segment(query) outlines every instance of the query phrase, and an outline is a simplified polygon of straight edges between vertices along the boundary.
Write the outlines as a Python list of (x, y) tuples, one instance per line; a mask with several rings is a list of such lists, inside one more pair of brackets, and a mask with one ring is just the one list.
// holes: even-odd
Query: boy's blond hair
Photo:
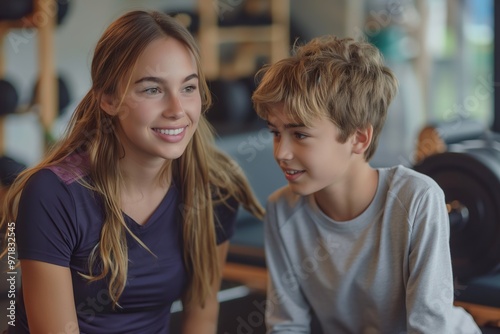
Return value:
[(340, 39), (334, 36), (322, 36), (314, 39), (302, 46), (296, 47), (292, 56), (260, 70), (256, 75), (262, 79), (252, 97), (255, 109), (261, 118), (267, 119), (272, 108), (282, 102), (292, 121), (309, 126), (312, 120), (322, 116), (328, 117), (340, 130), (338, 141), (343, 143), (358, 129), (373, 125), (373, 138), (370, 146), (365, 153), (365, 160), (369, 161), (375, 152), (379, 136), (386, 118), (388, 107), (397, 91), (397, 80), (391, 70), (384, 65), (383, 58), (377, 48), (367, 42), (357, 41), (350, 38)]

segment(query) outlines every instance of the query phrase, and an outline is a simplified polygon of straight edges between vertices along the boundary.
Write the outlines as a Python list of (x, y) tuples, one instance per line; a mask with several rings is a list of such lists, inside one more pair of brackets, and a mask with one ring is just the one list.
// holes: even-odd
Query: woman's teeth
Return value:
[(177, 135), (183, 132), (185, 128), (180, 128), (178, 129), (155, 129), (155, 131), (161, 133), (161, 134), (170, 135)]

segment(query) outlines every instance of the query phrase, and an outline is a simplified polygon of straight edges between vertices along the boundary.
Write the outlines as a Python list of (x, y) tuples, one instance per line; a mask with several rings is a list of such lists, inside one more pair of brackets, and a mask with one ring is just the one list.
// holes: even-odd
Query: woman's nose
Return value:
[(176, 119), (181, 118), (184, 114), (185, 112), (181, 101), (179, 97), (174, 94), (172, 94), (168, 96), (166, 100), (166, 104), (165, 108), (163, 112), (163, 116), (167, 118), (172, 118)]

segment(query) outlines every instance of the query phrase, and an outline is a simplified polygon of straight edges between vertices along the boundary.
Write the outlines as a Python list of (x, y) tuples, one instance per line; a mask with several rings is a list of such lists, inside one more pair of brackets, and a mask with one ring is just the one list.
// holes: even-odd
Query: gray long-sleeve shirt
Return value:
[(304, 197), (293, 194), (287, 186), (279, 190), (269, 197), (265, 226), (266, 259), (270, 275), (266, 315), (269, 333), (310, 333), (310, 312), (312, 308), (326, 334), (349, 333), (357, 334), (380, 333), (472, 334), (481, 333), (470, 315), (460, 308), (453, 306), (453, 282), (449, 244), (449, 223), (442, 190), (431, 178), (401, 166), (384, 169), (378, 169), (379, 179), (376, 195), (367, 209), (352, 221), (338, 222), (326, 216), (317, 206), (312, 195)]

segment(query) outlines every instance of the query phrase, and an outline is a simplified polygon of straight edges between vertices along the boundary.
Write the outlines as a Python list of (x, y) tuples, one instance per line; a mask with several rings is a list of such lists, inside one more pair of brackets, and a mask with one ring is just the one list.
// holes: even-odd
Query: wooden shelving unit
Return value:
[[(250, 75), (255, 71), (256, 59), (264, 54), (268, 57), (269, 61), (273, 63), (289, 55), (289, 47), (290, 5), (289, 0), (241, 0), (237, 6), (250, 6), (254, 8), (266, 7), (271, 19), (270, 24), (260, 25), (242, 25), (220, 26), (218, 17), (223, 17), (225, 11), (231, 11), (230, 7), (222, 5), (222, 0), (218, 2), (198, 0), (198, 7), (200, 22), (198, 37), (201, 50), (201, 58), (203, 69), (208, 79), (226, 78), (233, 79)], [(222, 63), (220, 48), (222, 44), (235, 44), (237, 50), (234, 63), (226, 64)]]
[[(57, 7), (56, 0), (33, 0), (34, 5), (33, 12), (29, 15), (18, 20), (0, 20), (0, 46), (3, 50), (5, 39), (10, 30), (19, 29), (37, 29), (38, 49), (39, 87), (37, 94), (36, 99), (40, 107), (40, 122), (45, 134), (50, 131), (57, 114), (57, 87), (54, 51), (55, 53), (54, 32), (56, 27), (57, 11)], [(4, 143), (3, 116), (0, 119), (0, 155), (4, 150)], [(4, 53), (0, 51), (0, 78), (5, 75), (5, 64)]]

